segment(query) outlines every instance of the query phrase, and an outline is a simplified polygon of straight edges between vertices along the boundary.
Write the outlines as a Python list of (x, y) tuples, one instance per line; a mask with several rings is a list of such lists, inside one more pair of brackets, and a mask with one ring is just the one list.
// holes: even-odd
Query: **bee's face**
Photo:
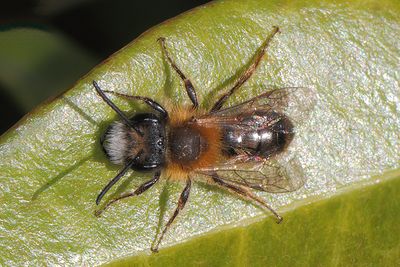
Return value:
[(139, 171), (149, 171), (161, 168), (163, 167), (165, 160), (165, 126), (158, 117), (151, 113), (141, 113), (136, 115), (130, 119), (132, 125), (127, 125), (126, 123), (119, 121), (112, 123), (108, 128), (104, 135), (102, 142), (103, 148), (110, 161), (116, 164), (126, 164), (129, 160), (134, 160), (133, 169)]

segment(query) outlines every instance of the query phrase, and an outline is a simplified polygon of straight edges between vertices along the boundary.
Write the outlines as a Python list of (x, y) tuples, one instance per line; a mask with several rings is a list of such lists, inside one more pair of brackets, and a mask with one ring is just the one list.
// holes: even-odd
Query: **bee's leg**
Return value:
[(148, 105), (156, 111), (160, 112), (160, 114), (165, 118), (169, 117), (168, 116), (168, 112), (158, 103), (150, 98), (146, 97), (129, 95), (123, 94), (116, 92), (106, 90), (102, 90), (94, 80), (93, 84), (95, 88), (98, 93), (108, 105), (116, 111), (120, 116), (125, 117), (124, 120), (129, 122), (129, 119), (118, 109), (104, 93), (109, 93), (114, 95), (132, 100), (137, 100), (142, 101)]
[(252, 75), (257, 68), (269, 45), (275, 34), (279, 32), (279, 28), (276, 26), (274, 26), (272, 31), (268, 37), (267, 37), (262, 46), (260, 49), (259, 53), (255, 55), (252, 64), (242, 74), (231, 89), (220, 97), (216, 103), (212, 107), (211, 111), (216, 111), (220, 109), (231, 95), (245, 83)]
[(186, 185), (180, 196), (179, 201), (178, 199), (178, 204), (173, 214), (168, 221), (164, 229), (159, 237), (154, 242), (151, 247), (152, 252), (158, 252), (158, 248), (165, 234), (168, 230), (170, 226), (173, 222), (179, 213), (184, 207), (188, 199), (191, 187), (191, 182), (190, 178), (188, 179), (187, 180)]
[(118, 201), (126, 198), (139, 195), (146, 191), (150, 188), (159, 180), (161, 173), (162, 172), (156, 172), (151, 180), (148, 181), (139, 186), (135, 191), (131, 192), (127, 192), (122, 194), (118, 197), (109, 201), (105, 206), (95, 212), (95, 216), (99, 217), (109, 206)]
[(99, 204), (101, 200), (108, 191), (120, 180), (133, 165), (135, 159), (131, 159), (117, 175), (105, 186), (97, 197), (96, 200), (96, 205), (100, 205)]
[(248, 190), (241, 186), (226, 182), (218, 176), (218, 174), (214, 172), (214, 173), (209, 174), (212, 179), (219, 187), (227, 189), (232, 192), (238, 194), (242, 197), (251, 201), (254, 202), (259, 205), (271, 212), (276, 218), (278, 224), (284, 219), (271, 207), (262, 199), (257, 196), (249, 190)]
[(161, 46), (165, 55), (167, 59), (170, 64), (180, 77), (184, 83), (187, 93), (193, 105), (193, 109), (198, 107), (198, 102), (196, 92), (191, 82), (178, 67), (169, 54), (165, 44), (165, 38), (161, 37), (157, 39), (161, 44)]

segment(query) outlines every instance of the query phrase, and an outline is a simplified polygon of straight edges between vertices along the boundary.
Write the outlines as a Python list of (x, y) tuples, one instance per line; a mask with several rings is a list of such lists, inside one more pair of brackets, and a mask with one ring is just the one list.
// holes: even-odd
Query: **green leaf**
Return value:
[[(150, 30), (97, 67), (62, 96), (50, 103), (43, 104), (1, 138), (0, 186), (0, 265), (98, 265), (129, 257), (126, 261), (115, 264), (162, 265), (333, 265), (398, 265), (400, 252), (398, 243), (400, 212), (398, 196), (400, 189), (400, 127), (399, 64), (400, 2), (393, 0), (351, 2), (308, 1), (304, 2), (216, 1), (188, 12)], [(96, 208), (94, 201), (100, 190), (118, 171), (119, 167), (109, 163), (102, 152), (99, 140), (107, 125), (118, 117), (95, 93), (91, 83), (95, 79), (103, 89), (152, 97), (159, 103), (189, 103), (181, 82), (166, 62), (155, 39), (166, 36), (171, 55), (194, 84), (203, 107), (209, 107), (216, 97), (238, 77), (275, 24), (280, 26), (282, 33), (274, 39), (261, 66), (229, 104), (236, 103), (265, 91), (268, 87), (305, 86), (313, 88), (318, 92), (319, 100), (310, 119), (291, 148), (301, 163), (308, 180), (304, 188), (290, 194), (257, 193), (285, 216), (282, 225), (276, 225), (271, 217), (250, 204), (215, 188), (195, 183), (187, 206), (162, 243), (160, 254), (150, 254), (149, 247), (156, 234), (174, 209), (183, 184), (163, 181), (141, 196), (124, 201), (107, 211), (101, 219), (92, 215)], [(149, 176), (132, 172), (114, 193), (135, 188)], [(146, 107), (112, 97), (119, 107), (132, 115)]]

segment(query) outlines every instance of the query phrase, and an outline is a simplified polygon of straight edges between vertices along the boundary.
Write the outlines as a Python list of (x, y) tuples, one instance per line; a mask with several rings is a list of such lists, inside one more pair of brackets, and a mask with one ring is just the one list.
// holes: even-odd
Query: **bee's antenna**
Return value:
[(108, 98), (103, 91), (99, 86), (96, 81), (92, 80), (94, 81), (92, 83), (96, 90), (96, 91), (105, 102), (116, 112), (123, 121), (132, 128), (141, 136), (143, 136), (143, 133), (133, 125), (132, 124), (128, 117)]

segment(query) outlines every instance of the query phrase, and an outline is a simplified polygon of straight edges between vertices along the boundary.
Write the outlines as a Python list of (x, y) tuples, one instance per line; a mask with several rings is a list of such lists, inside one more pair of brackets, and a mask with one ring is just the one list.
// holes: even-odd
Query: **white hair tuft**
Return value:
[(125, 123), (117, 121), (110, 125), (106, 133), (105, 134), (104, 139), (103, 146), (111, 162), (121, 165), (124, 164), (126, 158), (128, 145), (129, 142), (127, 133), (128, 129)]

